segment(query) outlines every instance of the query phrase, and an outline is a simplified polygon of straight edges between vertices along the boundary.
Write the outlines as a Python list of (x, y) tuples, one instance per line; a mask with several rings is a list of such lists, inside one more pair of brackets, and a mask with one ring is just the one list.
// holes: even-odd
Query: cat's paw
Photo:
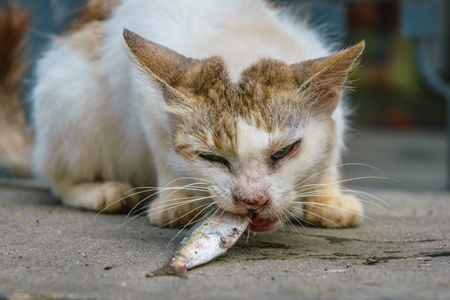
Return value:
[(99, 211), (112, 213), (119, 212), (128, 212), (136, 206), (140, 200), (140, 196), (131, 194), (132, 187), (126, 183), (118, 182), (106, 182), (101, 184), (95, 193), (97, 195), (91, 195), (97, 199), (97, 210)]
[(167, 196), (158, 198), (153, 201), (148, 212), (149, 219), (151, 224), (157, 226), (166, 226), (174, 228), (192, 223), (204, 214), (198, 206), (202, 204), (198, 201), (189, 201), (189, 199), (193, 197), (192, 193), (187, 193), (183, 191), (178, 191)]
[(340, 196), (328, 197), (309, 197), (304, 205), (304, 215), (303, 217), (308, 224), (315, 225), (322, 227), (331, 228), (353, 227), (360, 224), (363, 214), (363, 209), (360, 201), (351, 195), (338, 195)]
[(128, 212), (139, 203), (140, 199), (139, 195), (135, 195), (131, 194), (132, 187), (126, 183), (120, 182), (97, 182), (95, 183), (81, 183), (67, 186), (62, 189), (59, 189), (59, 193), (64, 203), (69, 206), (87, 209), (102, 212), (114, 213), (123, 212)]

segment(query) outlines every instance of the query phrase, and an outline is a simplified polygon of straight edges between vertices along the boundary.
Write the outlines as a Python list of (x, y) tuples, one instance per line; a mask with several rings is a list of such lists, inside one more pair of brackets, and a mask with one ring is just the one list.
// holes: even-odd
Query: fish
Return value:
[(211, 210), (204, 215), (190, 230), (181, 242), (179, 246), (169, 262), (155, 271), (146, 274), (146, 277), (173, 275), (183, 278), (187, 278), (187, 270), (206, 263), (225, 253), (230, 248), (233, 246), (245, 231), (251, 222), (251, 218), (246, 215), (238, 215), (226, 211), (216, 210)]

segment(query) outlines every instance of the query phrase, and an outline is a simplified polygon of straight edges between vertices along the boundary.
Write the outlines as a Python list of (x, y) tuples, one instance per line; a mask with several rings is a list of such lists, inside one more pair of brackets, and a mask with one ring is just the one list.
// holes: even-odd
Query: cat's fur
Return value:
[(0, 166), (12, 170), (16, 173), (21, 175), (28, 176), (31, 174), (30, 161), (30, 150), (33, 143), (31, 135), (27, 127), (27, 123), (21, 101), (21, 83), (26, 67), (25, 55), (26, 45), (24, 38), (27, 32), (30, 21), (30, 11), (26, 10), (20, 10), (16, 5), (12, 4), (4, 9), (0, 9), (0, 120)]
[[(335, 54), (318, 32), (261, 0), (172, 0), (130, 0), (126, 1), (92, 0), (83, 17), (63, 36), (55, 39), (38, 64), (32, 102), (35, 145), (32, 151), (33, 173), (50, 183), (53, 191), (66, 205), (95, 210), (118, 211), (132, 208), (142, 197), (129, 191), (134, 187), (158, 186), (162, 188), (148, 211), (152, 224), (174, 226), (188, 223), (208, 203), (214, 202), (218, 207), (240, 214), (253, 213), (253, 231), (265, 231), (273, 228), (289, 217), (301, 215), (308, 223), (328, 227), (354, 226), (360, 222), (362, 211), (361, 203), (352, 196), (341, 194), (337, 167), (344, 136), (344, 114), (341, 102), (343, 88), (348, 74), (355, 66), (364, 47), (363, 43)], [(273, 156), (284, 148), (286, 156), (280, 159)], [(104, 8), (100, 14), (91, 13), (99, 7)], [(127, 191), (129, 197), (117, 202)]]

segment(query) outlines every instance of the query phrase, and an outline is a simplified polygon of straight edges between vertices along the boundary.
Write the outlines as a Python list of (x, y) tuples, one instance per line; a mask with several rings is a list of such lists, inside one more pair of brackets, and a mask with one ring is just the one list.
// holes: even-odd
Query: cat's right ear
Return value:
[(186, 79), (186, 77), (192, 67), (196, 65), (199, 61), (184, 56), (166, 47), (148, 40), (137, 34), (127, 29), (124, 29), (123, 34), (125, 40), (134, 58), (143, 70), (147, 72), (161, 87), (166, 97), (164, 98), (169, 102), (174, 99), (185, 101), (187, 100), (186, 96), (177, 87), (181, 86)]
[(349, 73), (357, 67), (359, 62), (358, 58), (361, 56), (365, 46), (365, 42), (363, 41), (358, 44), (348, 49), (326, 57), (306, 61), (292, 65), (294, 73), (301, 83), (300, 90), (304, 96), (305, 101), (309, 102), (319, 112), (331, 115), (337, 106), (341, 93), (341, 89), (345, 86)]

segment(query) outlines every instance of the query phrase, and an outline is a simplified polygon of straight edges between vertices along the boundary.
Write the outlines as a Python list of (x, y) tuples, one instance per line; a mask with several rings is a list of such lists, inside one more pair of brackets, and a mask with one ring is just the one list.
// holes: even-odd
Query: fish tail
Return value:
[(187, 268), (185, 267), (179, 268), (175, 266), (171, 263), (169, 263), (165, 265), (152, 272), (146, 274), (146, 277), (167, 276), (176, 276), (182, 278), (187, 278)]

